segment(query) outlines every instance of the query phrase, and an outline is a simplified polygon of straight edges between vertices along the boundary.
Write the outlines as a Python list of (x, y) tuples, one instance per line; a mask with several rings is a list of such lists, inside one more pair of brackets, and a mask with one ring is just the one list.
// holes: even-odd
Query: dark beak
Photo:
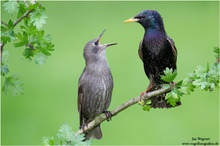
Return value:
[(111, 44), (106, 44), (107, 48), (108, 46), (117, 45), (117, 43), (109, 43)]
[(98, 44), (100, 44), (100, 41), (103, 35), (106, 30), (105, 28), (103, 31), (99, 36), (96, 42)]
[[(104, 33), (106, 30), (105, 28), (103, 31), (99, 36), (97, 42), (97, 44), (101, 44), (99, 43), (101, 39), (104, 34)], [(106, 47), (118, 44), (116, 43), (112, 43), (108, 44), (103, 44), (107, 46)]]

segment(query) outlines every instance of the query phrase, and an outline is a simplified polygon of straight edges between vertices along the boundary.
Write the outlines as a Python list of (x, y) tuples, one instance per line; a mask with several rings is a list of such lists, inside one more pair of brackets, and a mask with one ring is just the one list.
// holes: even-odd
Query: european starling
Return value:
[[(106, 48), (109, 46), (116, 45), (116, 43), (106, 44), (102, 45), (100, 44), (100, 40), (105, 30), (104, 30), (99, 37), (90, 41), (85, 45), (84, 50), (84, 58), (86, 62), (86, 65), (80, 77), (78, 84), (78, 108), (80, 119), (80, 125), (82, 129), (85, 126), (90, 122), (97, 116), (98, 116), (103, 113), (105, 113), (110, 118), (109, 112), (107, 110), (110, 104), (111, 100), (112, 93), (113, 87), (113, 80), (111, 72), (107, 62), (106, 55)], [(97, 127), (90, 131), (86, 133), (85, 134), (85, 139), (87, 140), (91, 138), (100, 139), (102, 138), (102, 131), (101, 133), (100, 125), (97, 126)]]
[[(140, 43), (138, 52), (139, 56), (143, 63), (144, 67), (145, 73), (150, 81), (150, 83), (146, 91), (147, 92), (156, 90), (160, 88), (161, 84), (165, 83), (165, 82), (161, 80), (161, 75), (165, 74), (164, 73), (163, 71), (168, 67), (168, 68), (173, 69), (173, 71), (177, 69), (176, 65), (177, 55), (177, 51), (174, 42), (166, 33), (161, 15), (155, 10), (144, 10), (134, 17), (124, 21), (125, 22), (137, 22), (143, 26), (144, 30), (145, 30), (143, 39)], [(151, 99), (151, 107), (156, 108), (168, 108), (173, 107), (168, 103), (166, 102), (165, 98), (165, 94), (163, 94), (159, 96), (154, 97), (156, 98)], [(181, 105), (180, 101), (176, 105)]]

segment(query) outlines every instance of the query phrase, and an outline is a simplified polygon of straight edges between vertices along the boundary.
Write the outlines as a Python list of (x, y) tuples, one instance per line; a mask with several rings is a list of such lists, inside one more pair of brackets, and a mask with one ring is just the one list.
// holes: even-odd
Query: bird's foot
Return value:
[(139, 97), (140, 97), (139, 101), (142, 101), (143, 99), (143, 97), (146, 92), (141, 92)]
[(106, 110), (107, 111), (102, 112), (104, 113), (106, 117), (108, 122), (111, 120), (112, 116), (111, 112)]
[[(141, 102), (144, 98), (143, 99), (143, 95), (149, 92), (150, 92), (153, 87), (154, 86), (151, 86), (147, 88), (145, 92), (141, 92), (139, 98), (140, 96), (140, 100)], [(145, 101), (146, 100), (144, 100), (144, 101)]]
[(85, 128), (86, 126), (87, 128), (87, 124), (85, 123), (84, 123), (80, 126), (80, 130), (81, 128), (84, 132)]

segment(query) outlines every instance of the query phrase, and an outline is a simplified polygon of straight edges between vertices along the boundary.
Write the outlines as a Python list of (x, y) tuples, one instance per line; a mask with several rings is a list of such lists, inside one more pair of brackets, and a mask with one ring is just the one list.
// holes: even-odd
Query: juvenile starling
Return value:
[[(100, 44), (100, 40), (105, 30), (104, 30), (99, 37), (90, 41), (85, 45), (84, 50), (84, 58), (86, 62), (86, 65), (80, 77), (78, 84), (78, 108), (80, 119), (80, 125), (81, 127), (85, 126), (90, 122), (97, 116), (98, 116), (103, 113), (104, 113), (109, 116), (106, 118), (110, 118), (109, 112), (107, 110), (110, 104), (111, 100), (112, 93), (113, 87), (113, 80), (111, 72), (107, 62), (106, 55), (106, 48), (109, 46), (116, 45), (116, 43), (106, 44), (102, 45)], [(97, 127), (90, 131), (86, 133), (85, 134), (85, 139), (87, 140), (91, 138), (100, 139), (102, 138), (102, 133), (100, 128), (100, 124)]]
[[(145, 73), (150, 81), (150, 83), (146, 91), (147, 92), (156, 90), (160, 88), (161, 84), (165, 83), (165, 82), (161, 80), (161, 75), (163, 75), (166, 68), (167, 67), (171, 69), (176, 70), (177, 51), (174, 42), (166, 33), (161, 15), (155, 10), (144, 10), (134, 17), (124, 21), (125, 22), (137, 22), (143, 26), (144, 30), (145, 30), (143, 39), (140, 43), (138, 52), (139, 56), (143, 63), (144, 67)], [(173, 107), (165, 101), (165, 94), (163, 94), (159, 96), (154, 97), (156, 98), (151, 99), (151, 107), (156, 108), (168, 108)], [(180, 101), (176, 105), (181, 105)]]

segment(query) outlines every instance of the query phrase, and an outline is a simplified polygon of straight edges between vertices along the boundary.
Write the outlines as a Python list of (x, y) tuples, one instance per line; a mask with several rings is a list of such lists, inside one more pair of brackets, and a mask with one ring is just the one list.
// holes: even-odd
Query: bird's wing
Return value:
[(81, 112), (82, 106), (82, 101), (83, 95), (82, 86), (80, 83), (78, 86), (78, 110), (80, 118), (80, 125), (84, 124), (83, 123), (83, 117)]
[(140, 41), (139, 46), (138, 53), (141, 60), (143, 61), (142, 46), (142, 41)]
[(177, 51), (174, 41), (168, 36), (167, 35), (167, 40), (169, 43), (172, 49), (172, 53), (174, 57), (174, 61), (176, 64), (177, 58)]

